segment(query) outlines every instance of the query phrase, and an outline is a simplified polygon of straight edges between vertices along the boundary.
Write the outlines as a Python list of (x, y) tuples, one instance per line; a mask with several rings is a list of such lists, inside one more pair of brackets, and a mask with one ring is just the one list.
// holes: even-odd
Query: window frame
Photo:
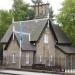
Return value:
[(30, 62), (30, 55), (28, 51), (26, 54), (26, 62), (24, 63), (29, 64)]

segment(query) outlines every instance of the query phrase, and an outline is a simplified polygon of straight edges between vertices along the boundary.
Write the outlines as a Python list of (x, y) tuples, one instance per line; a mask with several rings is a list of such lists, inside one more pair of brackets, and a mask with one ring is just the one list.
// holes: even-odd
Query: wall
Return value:
[[(11, 41), (6, 51), (5, 49), (3, 52), (3, 59), (4, 65), (8, 68), (20, 68), (21, 64), (20, 66), (20, 49), (18, 45), (16, 40), (11, 40)], [(13, 55), (14, 53), (14, 58), (15, 62), (13, 64)]]
[[(36, 58), (36, 63), (41, 63), (47, 65), (49, 64), (49, 60), (51, 57), (52, 55), (52, 64), (50, 63), (52, 65), (56, 64), (55, 63), (55, 59), (54, 61), (55, 55), (55, 43), (54, 38), (50, 29), (48, 28), (50, 27), (47, 27), (41, 36), (40, 40), (38, 41), (37, 45)], [(48, 36), (48, 44), (45, 44), (44, 41), (44, 35), (47, 34)], [(39, 62), (40, 57), (41, 55), (42, 62)]]
[[(21, 62), (21, 66), (32, 66), (33, 62), (33, 53), (35, 52), (31, 51), (22, 51), (22, 55)], [(29, 64), (26, 64), (26, 53), (29, 53)]]
[(60, 49), (56, 48), (55, 55), (55, 60), (56, 58), (55, 62), (56, 60), (56, 65), (59, 65), (63, 67), (64, 68), (65, 68), (66, 62), (66, 57), (67, 55), (63, 53)]

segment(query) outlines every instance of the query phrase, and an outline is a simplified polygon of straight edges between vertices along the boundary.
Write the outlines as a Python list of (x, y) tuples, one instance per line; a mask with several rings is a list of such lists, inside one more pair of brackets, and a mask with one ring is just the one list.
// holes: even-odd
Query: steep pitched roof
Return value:
[[(37, 41), (37, 40), (40, 35), (40, 34), (45, 26), (47, 22), (48, 19), (46, 17), (45, 19), (41, 19), (35, 20), (37, 19), (33, 20), (25, 21), (21, 21), (22, 32), (26, 32), (31, 34), (31, 41)], [(20, 22), (18, 21), (19, 22), (14, 22), (9, 28), (5, 34), (1, 41), (1, 43), (7, 43), (12, 33), (13, 28), (13, 24), (15, 26), (15, 30), (18, 31), (20, 31)]]
[(75, 47), (70, 46), (66, 45), (65, 46), (61, 45), (56, 45), (56, 47), (57, 47), (63, 51), (64, 53), (71, 54), (75, 54)]
[(71, 41), (69, 39), (61, 29), (58, 25), (56, 25), (52, 24), (53, 31), (56, 37), (58, 45), (59, 44), (71, 44)]
[[(29, 42), (29, 38), (26, 36), (22, 37), (25, 39), (22, 40), (21, 47), (22, 45), (22, 50), (27, 50), (32, 51), (36, 51), (36, 46), (35, 46)], [(18, 34), (15, 34), (18, 42), (20, 46), (20, 40), (18, 39), (20, 39)]]
[(9, 29), (8, 29), (3, 37), (0, 42), (1, 43), (7, 43), (9, 40), (12, 34), (12, 25), (10, 25)]
[[(35, 20), (37, 19), (33, 20), (25, 21), (21, 21), (21, 28), (20, 27), (20, 22), (18, 21), (19, 22), (14, 22), (9, 28), (5, 34), (1, 41), (1, 43), (8, 43), (9, 40), (13, 32), (13, 24), (15, 26), (15, 30), (20, 32), (20, 31), (22, 28), (22, 32), (29, 33), (31, 34), (31, 41), (37, 41), (42, 31), (46, 24), (48, 19), (46, 17), (45, 19), (41, 19)], [(28, 36), (25, 36), (24, 34), (23, 39), (24, 37), (22, 44), (22, 50), (31, 50), (35, 51), (36, 49), (36, 47), (32, 45), (29, 41)], [(16, 33), (15, 34), (15, 35), (17, 39), (19, 44), (20, 44), (20, 40), (19, 42), (20, 38), (20, 35)]]
[[(14, 22), (9, 28), (4, 36), (1, 41), (1, 43), (8, 43), (9, 40), (12, 34), (13, 26), (14, 25), (15, 26), (15, 30), (20, 32), (20, 28), (21, 30), (22, 28), (22, 32), (26, 32), (31, 34), (31, 41), (37, 41), (40, 35), (44, 28), (47, 24), (48, 20), (47, 18), (43, 19), (38, 19), (26, 21), (21, 21), (21, 28), (20, 27), (20, 22), (18, 21), (19, 22)], [(50, 26), (53, 33), (56, 38), (57, 43), (60, 44), (71, 44), (70, 40), (68, 38), (63, 32), (60, 28), (60, 27), (51, 23), (51, 20), (50, 22)], [(24, 38), (23, 42), (22, 43), (22, 49), (25, 50), (36, 50), (36, 47), (32, 45), (29, 41), (27, 36), (22, 37)], [(20, 35), (15, 33), (16, 37), (19, 43), (19, 37)]]

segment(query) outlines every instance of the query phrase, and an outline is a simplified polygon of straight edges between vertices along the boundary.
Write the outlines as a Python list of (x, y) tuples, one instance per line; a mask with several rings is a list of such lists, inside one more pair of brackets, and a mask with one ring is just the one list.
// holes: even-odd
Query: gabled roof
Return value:
[(9, 40), (12, 34), (12, 25), (10, 25), (10, 26), (1, 40), (0, 43), (8, 43)]
[(53, 31), (56, 37), (58, 45), (59, 44), (71, 44), (71, 41), (69, 39), (62, 30), (58, 25), (52, 24)]
[[(35, 46), (29, 42), (29, 38), (26, 36), (22, 37), (25, 39), (22, 40), (21, 47), (22, 45), (22, 50), (27, 50), (32, 51), (36, 51), (36, 46)], [(16, 37), (19, 44), (20, 46), (20, 40), (18, 39), (20, 39), (18, 34), (15, 34), (15, 38)]]
[[(35, 20), (37, 19), (33, 20), (25, 21), (21, 21), (21, 26), (22, 32), (26, 32), (31, 34), (31, 41), (37, 41), (39, 36), (40, 36), (41, 33), (46, 24), (48, 19), (46, 17), (45, 19), (41, 19)], [(1, 41), (1, 43), (7, 43), (12, 33), (13, 29), (13, 24), (15, 26), (15, 30), (20, 32), (20, 22), (18, 21), (19, 22), (14, 22), (9, 28), (5, 34)]]
[(56, 45), (56, 47), (57, 47), (63, 51), (64, 53), (69, 54), (75, 54), (75, 47), (70, 46), (66, 45), (65, 46), (63, 45)]
[[(32, 42), (36, 42), (41, 34), (43, 30), (46, 26), (48, 22), (49, 19), (45, 18), (43, 19), (39, 19), (24, 21), (22, 21), (14, 22), (9, 28), (5, 34), (1, 41), (1, 43), (8, 43), (9, 40), (13, 32), (12, 33), (13, 29), (13, 24), (15, 26), (15, 30), (20, 32), (20, 28), (21, 30), (22, 28), (22, 32), (29, 33), (31, 34), (31, 40)], [(52, 24), (50, 20), (50, 26), (54, 36), (55, 39), (56, 37), (57, 44), (65, 44), (63, 45), (68, 44), (66, 45), (71, 44), (70, 40), (68, 38), (64, 33), (59, 26)], [(22, 37), (24, 38), (23, 42), (22, 43), (22, 49), (25, 50), (36, 50), (36, 47), (31, 44), (31, 41), (30, 43), (27, 36)], [(19, 40), (20, 36), (19, 38), (20, 35), (15, 33), (15, 35), (19, 43)], [(21, 29), (20, 27), (20, 23), (21, 22)]]

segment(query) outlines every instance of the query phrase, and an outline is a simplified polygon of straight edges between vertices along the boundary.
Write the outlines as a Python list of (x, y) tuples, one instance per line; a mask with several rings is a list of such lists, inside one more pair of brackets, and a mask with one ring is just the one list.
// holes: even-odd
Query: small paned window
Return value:
[(29, 53), (26, 53), (26, 64), (29, 64)]

